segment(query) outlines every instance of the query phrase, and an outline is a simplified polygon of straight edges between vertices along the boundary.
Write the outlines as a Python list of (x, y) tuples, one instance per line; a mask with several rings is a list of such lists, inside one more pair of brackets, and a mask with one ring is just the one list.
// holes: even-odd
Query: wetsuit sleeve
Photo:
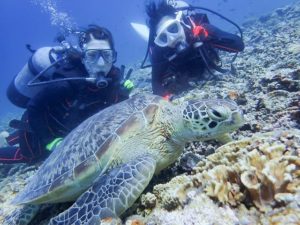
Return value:
[(118, 85), (116, 92), (117, 92), (116, 95), (116, 97), (114, 103), (116, 103), (120, 102), (129, 98), (129, 95), (130, 91), (124, 87), (122, 86), (124, 85)]
[(197, 25), (201, 25), (206, 31), (208, 35), (205, 40), (205, 41), (209, 43), (214, 47), (219, 49), (222, 50), (230, 52), (238, 52), (243, 51), (244, 47), (244, 44), (242, 38), (237, 35), (227, 32), (224, 31), (220, 29), (213, 25), (211, 25), (206, 14), (196, 13), (198, 14), (193, 15), (192, 19)]
[(152, 88), (153, 94), (160, 95), (160, 96), (164, 96), (168, 93), (166, 89), (163, 85), (163, 80), (164, 74), (165, 74), (167, 69), (165, 65), (154, 65), (152, 68)]
[(73, 90), (68, 82), (60, 82), (62, 83), (57, 83), (46, 88), (41, 91), (34, 97), (30, 100), (27, 106), (28, 118), (29, 125), (36, 136), (45, 144), (55, 138), (51, 132), (47, 124), (48, 119), (49, 115), (49, 109), (54, 106), (63, 102), (66, 98), (70, 97), (74, 94)]
[(242, 38), (237, 35), (230, 33), (224, 31), (210, 24), (206, 23), (201, 25), (204, 27), (208, 34), (207, 42), (209, 42), (212, 46), (221, 50), (227, 51), (230, 52), (239, 52), (244, 50), (244, 44)]
[(112, 104), (120, 102), (129, 98), (130, 91), (124, 87), (123, 82), (122, 82), (124, 78), (124, 74), (122, 74), (120, 69), (118, 67), (114, 66), (113, 67), (111, 74), (109, 75), (112, 79), (113, 81), (113, 89), (115, 90), (111, 90), (113, 100)]
[(168, 62), (163, 62), (167, 60), (162, 57), (164, 53), (159, 51), (157, 48), (153, 47), (151, 52), (153, 53), (150, 55), (151, 59), (152, 67), (152, 74), (151, 72), (152, 78), (151, 76), (152, 88), (153, 94), (164, 96), (168, 94), (169, 94), (167, 90), (163, 85), (163, 82), (164, 78), (168, 76), (167, 72), (169, 64)]

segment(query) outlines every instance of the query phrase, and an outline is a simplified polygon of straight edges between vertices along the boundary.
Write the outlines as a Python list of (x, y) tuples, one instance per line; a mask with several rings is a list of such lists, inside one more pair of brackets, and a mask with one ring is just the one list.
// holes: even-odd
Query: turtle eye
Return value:
[(216, 108), (209, 108), (207, 111), (208, 114), (212, 120), (217, 121), (222, 121), (227, 119), (228, 117), (228, 115), (227, 111), (222, 110), (224, 111), (222, 111), (220, 107), (220, 109)]
[(223, 118), (222, 117), (221, 113), (216, 110), (212, 109), (212, 114), (217, 117), (219, 118)]

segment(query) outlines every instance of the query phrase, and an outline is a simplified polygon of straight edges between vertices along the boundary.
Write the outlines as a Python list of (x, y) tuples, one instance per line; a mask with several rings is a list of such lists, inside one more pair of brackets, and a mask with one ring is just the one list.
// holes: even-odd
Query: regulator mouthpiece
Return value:
[(106, 88), (108, 86), (108, 82), (107, 79), (103, 78), (105, 77), (101, 77), (97, 79), (96, 82), (96, 86), (99, 88)]

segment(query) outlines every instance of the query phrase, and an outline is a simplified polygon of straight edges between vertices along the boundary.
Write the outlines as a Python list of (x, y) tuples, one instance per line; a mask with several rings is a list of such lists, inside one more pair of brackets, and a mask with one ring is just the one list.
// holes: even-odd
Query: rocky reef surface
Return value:
[[(272, 225), (287, 224), (292, 225), (300, 224), (300, 69), (300, 1), (290, 5), (276, 10), (269, 14), (247, 22), (243, 25), (244, 37), (246, 48), (239, 56), (235, 62), (235, 70), (231, 73), (225, 75), (216, 73), (213, 77), (207, 73), (201, 81), (191, 82), (191, 89), (183, 93), (174, 100), (179, 102), (187, 98), (222, 98), (234, 100), (243, 109), (247, 121), (244, 126), (233, 134), (234, 141), (223, 146), (215, 141), (188, 144), (183, 155), (177, 162), (154, 179), (139, 200), (125, 214), (122, 219), (125, 224), (173, 225), (236, 224), (250, 225), (255, 224)], [(0, 165), (0, 221), (16, 207), (8, 203), (24, 186), (38, 166), (14, 165)], [(136, 69), (131, 77), (135, 82), (137, 88), (133, 92), (151, 92), (150, 79), (150, 69), (142, 70)], [(31, 224), (47, 224), (51, 216), (67, 206), (62, 205), (51, 208), (52, 213), (42, 213)], [(121, 220), (112, 220), (101, 221), (105, 224), (122, 224)], [(230, 60), (230, 56), (224, 55), (225, 63)]]
[(300, 193), (300, 130), (279, 130), (268, 133), (258, 133), (253, 137), (231, 142), (218, 148), (215, 153), (198, 162), (190, 174), (177, 176), (167, 183), (154, 186), (153, 191), (141, 196), (141, 206), (137, 211), (145, 217), (141, 221), (147, 224), (268, 224), (300, 224), (300, 207), (299, 203)]

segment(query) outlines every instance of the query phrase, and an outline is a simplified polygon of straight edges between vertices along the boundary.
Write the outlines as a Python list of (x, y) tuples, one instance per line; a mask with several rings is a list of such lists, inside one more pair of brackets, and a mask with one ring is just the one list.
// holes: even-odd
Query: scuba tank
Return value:
[[(22, 108), (26, 108), (28, 101), (42, 90), (48, 85), (59, 82), (66, 81), (78, 81), (92, 83), (99, 88), (106, 88), (111, 79), (101, 75), (96, 77), (92, 77), (87, 73), (85, 69), (80, 68), (77, 64), (82, 56), (82, 52), (72, 46), (66, 41), (64, 39), (60, 41), (61, 46), (38, 48), (19, 73), (14, 77), (7, 90), (7, 98), (15, 105)], [(75, 65), (71, 59), (75, 57), (77, 58)]]
[(15, 105), (22, 108), (26, 108), (28, 101), (48, 85), (53, 83), (70, 80), (76, 80), (88, 82), (95, 82), (95, 78), (90, 78), (80, 66), (73, 64), (71, 58), (76, 57), (79, 61), (82, 54), (80, 50), (71, 46), (68, 42), (64, 40), (60, 40), (60, 46), (48, 47), (42, 47), (35, 51), (30, 49), (29, 44), (27, 48), (34, 53), (19, 73), (14, 77), (7, 90), (7, 98)]
[(46, 68), (49, 68), (44, 74), (43, 72), (43, 76), (38, 79), (42, 80), (47, 80), (51, 79), (51, 77), (56, 68), (53, 67), (49, 69), (52, 63), (58, 59), (58, 56), (54, 52), (52, 47), (42, 47), (35, 51), (32, 56), (21, 70), (14, 78), (9, 85), (7, 92), (7, 96), (10, 101), (15, 105), (22, 108), (26, 108), (28, 101), (40, 91), (44, 87), (40, 86), (36, 86), (32, 87), (28, 86), (29, 81), (33, 79), (42, 71)]
[(67, 41), (63, 35), (59, 35), (56, 40), (60, 45), (52, 47), (42, 47), (35, 51), (31, 49), (30, 45), (25, 45), (33, 54), (31, 57), (19, 73), (14, 77), (7, 90), (7, 98), (15, 105), (22, 108), (26, 108), (29, 100), (35, 96), (47, 86), (58, 82), (69, 81), (76, 81), (92, 83), (99, 88), (106, 88), (111, 80), (100, 73), (98, 76), (91, 76), (84, 67), (85, 67), (82, 61), (83, 56), (83, 52), (76, 44), (73, 46)]

